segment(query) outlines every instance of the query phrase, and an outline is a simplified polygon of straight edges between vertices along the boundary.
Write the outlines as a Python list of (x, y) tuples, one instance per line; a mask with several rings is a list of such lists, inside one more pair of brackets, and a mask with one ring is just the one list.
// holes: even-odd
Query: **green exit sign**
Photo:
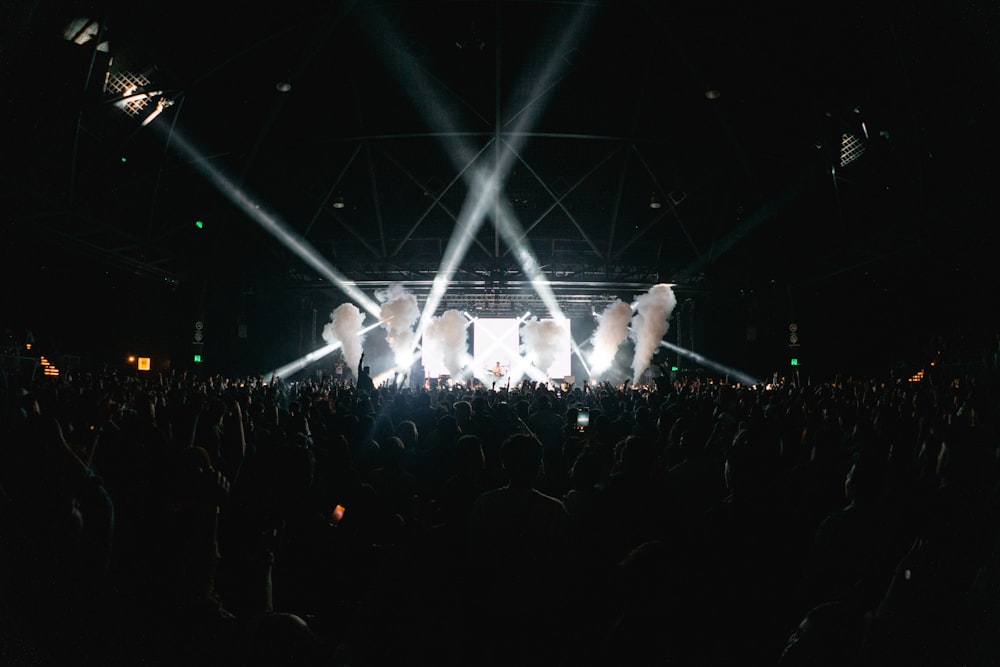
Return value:
[(796, 358), (791, 358), (790, 363), (791, 366), (798, 366), (799, 364), (799, 360)]
[(193, 359), (194, 363), (198, 363), (202, 362), (202, 358), (200, 354), (194, 354)]

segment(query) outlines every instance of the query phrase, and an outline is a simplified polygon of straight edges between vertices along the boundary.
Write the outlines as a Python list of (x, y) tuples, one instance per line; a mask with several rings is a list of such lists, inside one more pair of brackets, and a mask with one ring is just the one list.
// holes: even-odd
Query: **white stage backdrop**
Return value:
[[(465, 376), (474, 375), (488, 385), (493, 382), (505, 383), (509, 377), (513, 383), (528, 375), (525, 369), (528, 364), (520, 350), (521, 342), (520, 329), (524, 324), (513, 318), (480, 318), (475, 320), (472, 333), (473, 351), (472, 368), (465, 368)], [(570, 321), (565, 321), (567, 332), (565, 347), (556, 353), (554, 362), (546, 374), (549, 378), (560, 379), (571, 374), (571, 334)], [(435, 355), (425, 355), (422, 359), (426, 377), (435, 378), (450, 374), (442, 360)]]
[[(527, 370), (528, 363), (521, 352), (521, 329), (524, 325), (514, 318), (480, 318), (474, 323), (473, 342), (474, 373), (485, 381), (501, 380), (505, 383), (508, 377), (515, 383), (528, 375)], [(560, 379), (571, 374), (571, 351), (569, 342), (572, 335), (567, 335), (564, 347), (555, 354), (555, 360), (546, 373), (547, 377)], [(567, 319), (566, 326), (568, 334), (570, 325)]]

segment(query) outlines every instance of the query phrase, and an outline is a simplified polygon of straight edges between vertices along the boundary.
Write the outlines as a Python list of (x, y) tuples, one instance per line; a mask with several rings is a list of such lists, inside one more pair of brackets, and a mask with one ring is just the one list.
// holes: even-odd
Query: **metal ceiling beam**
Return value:
[[(532, 175), (546, 192), (553, 200), (555, 206), (559, 207), (578, 231), (581, 237), (591, 248), (597, 256), (603, 259), (604, 255), (588, 236), (574, 215), (565, 206), (562, 201), (565, 196), (557, 196), (551, 189), (544, 180), (518, 152), (518, 151), (508, 144), (508, 148)], [(602, 164), (609, 159), (610, 155), (593, 168), (572, 186), (567, 194), (576, 188)], [(525, 230), (523, 237), (531, 230)]]
[[(17, 179), (10, 179), (18, 186), (18, 193), (31, 202), (32, 208), (43, 206), (42, 210), (35, 210), (32, 214), (17, 216), (20, 220), (27, 222), (31, 232), (52, 237), (54, 241), (64, 247), (99, 259), (104, 262), (169, 280), (180, 280), (181, 273), (165, 270), (156, 265), (177, 261), (176, 257), (159, 246), (124, 231), (101, 218), (70, 206), (52, 194), (40, 192)], [(45, 217), (84, 221), (91, 229), (70, 231), (38, 222)], [(100, 245), (83, 240), (81, 232), (108, 235), (107, 242)], [(155, 259), (151, 261), (134, 257), (121, 251), (126, 249), (136, 250)]]
[(365, 151), (368, 167), (368, 173), (371, 190), (374, 209), (375, 220), (379, 239), (379, 256), (383, 258), (387, 257), (384, 222), (382, 217), (378, 183), (375, 172), (371, 154), (370, 144), (365, 143)]
[(341, 184), (342, 180), (361, 151), (365, 144), (359, 143), (343, 167), (315, 210), (303, 233), (303, 237), (308, 238), (313, 226), (328, 204), (330, 198)]
[[(412, 236), (420, 225), (435, 207), (439, 207), (457, 224), (458, 216), (441, 201), (442, 197), (450, 191), (453, 186), (457, 183), (490, 146), (492, 142), (488, 142), (481, 149), (453, 178), (440, 193), (434, 193), (432, 189), (421, 181), (393, 157), (387, 153), (383, 152), (385, 156), (397, 169), (425, 191), (432, 195), (433, 201), (424, 211), (404, 235), (390, 255), (392, 257), (397, 256), (403, 247)], [(480, 246), (484, 252), (489, 252), (477, 238), (472, 241)]]
[(795, 183), (773, 197), (749, 216), (737, 227), (724, 236), (719, 242), (712, 245), (706, 253), (687, 265), (676, 274), (675, 279), (681, 282), (688, 281), (695, 275), (704, 271), (722, 256), (750, 235), (760, 226), (777, 215), (801, 194), (802, 183)]
[(654, 183), (661, 200), (667, 207), (671, 215), (688, 241), (693, 253), (695, 257), (695, 261), (703, 261), (703, 256), (672, 200), (663, 187), (659, 180), (653, 172), (644, 156), (633, 143), (632, 148), (643, 167)]

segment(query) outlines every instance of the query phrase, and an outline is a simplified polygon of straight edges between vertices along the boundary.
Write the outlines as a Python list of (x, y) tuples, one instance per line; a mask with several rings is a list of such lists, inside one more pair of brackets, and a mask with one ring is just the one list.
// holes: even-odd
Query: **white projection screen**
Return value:
[[(465, 369), (463, 374), (466, 378), (474, 375), (486, 384), (494, 382), (506, 383), (509, 378), (512, 382), (518, 382), (526, 376), (527, 361), (521, 351), (521, 321), (514, 318), (478, 318), (472, 323), (473, 355), (472, 366)], [(566, 337), (565, 349), (559, 349), (547, 374), (549, 378), (560, 379), (571, 374), (571, 335)], [(422, 362), (426, 377), (433, 378), (451, 375), (440, 355), (435, 353), (432, 346), (426, 346)], [(570, 324), (567, 319), (565, 325), (569, 333)]]
[[(474, 321), (473, 340), (474, 375), (486, 381), (494, 381), (505, 382), (512, 372), (516, 372), (523, 363), (520, 356), (519, 320), (512, 318), (479, 318)], [(517, 381), (518, 378), (511, 376), (512, 381)]]
[[(473, 342), (474, 374), (485, 381), (506, 381), (508, 377), (515, 383), (527, 375), (526, 368), (527, 362), (520, 350), (521, 344), (520, 320), (512, 318), (479, 318), (474, 322)], [(560, 379), (571, 374), (571, 334), (566, 337), (564, 347), (556, 353), (554, 361), (547, 373), (547, 377)], [(570, 323), (566, 319), (565, 326), (569, 334)]]

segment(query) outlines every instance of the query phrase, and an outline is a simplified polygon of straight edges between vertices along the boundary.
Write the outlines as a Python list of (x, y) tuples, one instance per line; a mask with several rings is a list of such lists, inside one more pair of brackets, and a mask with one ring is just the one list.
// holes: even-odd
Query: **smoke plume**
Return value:
[(330, 313), (330, 322), (325, 325), (322, 332), (323, 339), (330, 344), (339, 342), (345, 359), (352, 373), (356, 373), (362, 352), (362, 346), (365, 335), (360, 333), (366, 316), (354, 303), (343, 303)]
[(652, 286), (647, 293), (638, 297), (634, 303), (635, 314), (632, 319), (632, 327), (629, 334), (635, 345), (634, 355), (632, 364), (633, 374), (632, 385), (638, 385), (642, 374), (648, 366), (663, 337), (669, 329), (669, 319), (677, 302), (671, 287), (663, 283)]
[(569, 332), (563, 322), (552, 320), (543, 320), (539, 321), (535, 316), (523, 324), (521, 331), (522, 346), (525, 358), (537, 368), (547, 374), (548, 370), (554, 363), (559, 353), (568, 347)]
[(423, 353), (425, 358), (441, 359), (448, 372), (452, 378), (459, 378), (466, 363), (468, 342), (467, 320), (459, 310), (452, 309), (446, 311), (439, 317), (431, 318), (423, 333)]
[(386, 340), (393, 353), (396, 367), (405, 372), (412, 363), (414, 346), (414, 326), (420, 315), (416, 297), (399, 284), (394, 284), (375, 294), (376, 299), (382, 304), (379, 317), (386, 332)]
[(621, 300), (616, 300), (605, 307), (598, 320), (598, 325), (591, 338), (592, 348), (590, 359), (590, 372), (593, 376), (597, 376), (610, 367), (619, 347), (628, 335), (629, 322), (632, 316), (632, 310), (630, 306)]

